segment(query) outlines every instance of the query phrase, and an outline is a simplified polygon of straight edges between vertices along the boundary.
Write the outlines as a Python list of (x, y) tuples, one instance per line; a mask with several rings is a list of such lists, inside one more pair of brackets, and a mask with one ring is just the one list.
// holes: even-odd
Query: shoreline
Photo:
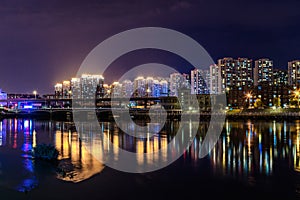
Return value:
[[(243, 111), (245, 112), (235, 112), (229, 113), (228, 111), (225, 115), (225, 118), (230, 120), (243, 119), (259, 119), (264, 120), (262, 119), (268, 120), (272, 119), (276, 120), (277, 119), (281, 120), (292, 119), (300, 119), (300, 112), (296, 111), (290, 112), (277, 112), (279, 111), (267, 112), (263, 111), (257, 112)], [(19, 118), (22, 119), (28, 118), (30, 119), (45, 120), (68, 121), (73, 121), (73, 113), (71, 109), (53, 113), (38, 111), (34, 112), (10, 113), (0, 114), (0, 120), (5, 119)], [(99, 121), (115, 121), (111, 111), (108, 110), (100, 113), (96, 113)], [(150, 120), (149, 116), (147, 112), (136, 112), (133, 114), (131, 114), (133, 120)], [(168, 112), (167, 116), (167, 120), (181, 120), (181, 113), (176, 113)], [(200, 120), (210, 120), (212, 116), (210, 112), (200, 112)], [(89, 120), (89, 117), (95, 113), (91, 111), (84, 111), (80, 116), (84, 120)], [(220, 116), (224, 118), (224, 113), (215, 113), (215, 117)]]

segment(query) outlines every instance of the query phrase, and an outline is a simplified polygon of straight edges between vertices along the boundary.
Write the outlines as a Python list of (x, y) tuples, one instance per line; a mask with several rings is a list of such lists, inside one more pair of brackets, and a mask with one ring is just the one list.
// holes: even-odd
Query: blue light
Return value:
[(263, 88), (260, 86), (258, 86), (258, 90), (261, 90)]
[(29, 120), (25, 120), (24, 123), (24, 129), (27, 130), (28, 130), (29, 126)]
[(31, 105), (24, 105), (24, 109), (32, 109), (34, 107)]

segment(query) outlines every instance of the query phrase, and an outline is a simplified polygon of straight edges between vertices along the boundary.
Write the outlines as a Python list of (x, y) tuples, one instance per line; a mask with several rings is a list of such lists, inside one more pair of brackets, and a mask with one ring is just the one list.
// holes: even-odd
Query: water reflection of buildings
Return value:
[[(41, 143), (51, 143), (55, 144), (60, 153), (59, 159), (69, 161), (74, 167), (74, 175), (73, 179), (65, 176), (64, 180), (77, 182), (88, 178), (95, 174), (101, 172), (104, 166), (95, 158), (104, 154), (108, 150), (113, 150), (115, 161), (118, 161), (120, 148), (132, 152), (137, 152), (136, 159), (139, 164), (152, 164), (167, 160), (167, 151), (160, 154), (144, 154), (146, 153), (155, 152), (165, 147), (171, 142), (174, 152), (180, 151), (178, 148), (180, 140), (172, 140), (179, 127), (180, 122), (172, 122), (165, 125), (160, 132), (152, 137), (141, 138), (137, 138), (124, 133), (117, 127), (115, 123), (107, 122), (101, 122), (100, 127), (111, 143), (103, 141), (99, 134), (93, 133), (93, 127), (88, 123), (83, 123), (80, 128), (85, 131), (82, 137), (82, 141), (86, 141), (87, 146), (80, 143), (79, 136), (75, 129), (74, 124), (65, 122), (24, 120), (20, 119), (5, 119), (0, 122), (0, 148), (18, 149), (24, 154), (23, 170), (27, 172), (30, 176), (20, 177), (21, 186), (18, 188), (28, 188), (36, 184), (35, 165), (31, 159), (26, 157), (33, 147)], [(273, 174), (276, 167), (275, 163), (279, 160), (283, 160), (297, 172), (300, 172), (300, 121), (283, 122), (268, 121), (226, 121), (223, 132), (218, 142), (207, 158), (211, 161), (211, 166), (215, 174), (227, 175), (243, 179), (253, 177), (257, 174), (269, 175)], [(183, 159), (192, 159), (194, 163), (199, 161), (199, 148), (204, 138), (209, 124), (207, 123), (201, 123), (198, 134), (191, 146), (185, 153)], [(131, 130), (133, 134), (141, 135), (134, 130), (132, 124), (124, 124), (122, 129)], [(161, 127), (154, 127), (159, 131)], [(184, 134), (190, 134), (188, 131)], [(89, 153), (92, 152), (93, 156)]]
[(69, 123), (49, 121), (38, 121), (23, 119), (5, 119), (0, 122), (0, 148), (11, 149), (15, 149), (21, 152), (23, 158), (22, 163), (22, 174), (26, 174), (26, 176), (19, 175), (17, 179), (20, 183), (16, 188), (21, 191), (29, 190), (36, 186), (37, 182), (34, 161), (31, 157), (31, 149), (38, 144), (46, 143), (44, 144), (55, 144), (59, 152), (59, 160), (68, 160), (73, 166), (73, 178), (67, 177), (63, 177), (64, 180), (78, 182), (86, 179), (99, 172), (103, 169), (103, 165), (97, 161), (94, 157), (85, 150), (85, 148), (81, 148), (78, 136), (76, 132), (74, 132), (74, 126)]
[(33, 126), (33, 121), (31, 120), (27, 120), (7, 119), (2, 120), (4, 121), (0, 121), (0, 147), (7, 147), (15, 149), (20, 149), (26, 152), (30, 151), (32, 149), (32, 145), (37, 141), (33, 141), (32, 134), (36, 133), (32, 126)]
[(82, 146), (81, 142), (78, 135), (74, 130), (73, 124), (65, 122), (56, 122), (55, 141), (55, 145), (60, 153), (58, 158), (66, 163), (64, 165), (68, 164), (72, 166), (71, 168), (67, 169), (69, 176), (58, 176), (58, 178), (66, 181), (79, 182), (87, 179), (96, 174), (101, 172), (105, 166), (97, 160), (86, 148)]
[[(7, 178), (14, 180), (12, 185), (9, 187), (13, 187), (20, 191), (28, 191), (36, 187), (38, 182), (36, 176), (34, 172), (34, 163), (30, 156), (30, 152), (36, 143), (35, 131), (33, 128), (33, 121), (31, 120), (6, 119), (0, 122), (0, 147), (3, 148), (21, 150), (22, 155), (23, 159), (22, 159), (20, 164), (21, 168), (18, 172), (13, 172), (15, 173)], [(3, 180), (5, 182), (9, 180)], [(10, 173), (8, 172), (2, 172), (5, 173)], [(13, 176), (18, 176), (14, 178)]]
[(229, 122), (227, 121), (225, 125), (225, 129), (216, 146), (210, 154), (212, 165), (215, 173), (219, 173), (223, 175), (229, 175), (234, 177), (243, 178), (251, 177), (255, 174), (271, 175), (274, 170), (274, 163), (278, 160), (284, 160), (289, 165), (294, 167), (295, 171), (299, 171), (300, 167), (299, 128), (299, 122), (267, 122), (259, 121), (254, 123), (250, 121), (246, 122)]
[(289, 143), (292, 144), (292, 143), (294, 144), (292, 149), (293, 157), (293, 164), (295, 171), (300, 172), (300, 122), (298, 121), (297, 121), (295, 126), (293, 126), (291, 130), (289, 131), (294, 133), (292, 139), (290, 139)]
[[(112, 151), (113, 152), (113, 158), (114, 162), (119, 160), (120, 148), (127, 151), (136, 153), (136, 159), (138, 164), (148, 164), (150, 165), (160, 161), (165, 162), (167, 160), (167, 152), (162, 150), (160, 154), (151, 154), (151, 153), (158, 152), (160, 149), (166, 148), (170, 140), (172, 140), (173, 137), (172, 134), (166, 134), (166, 128), (163, 129), (160, 134), (155, 134), (153, 136), (150, 136), (149, 132), (144, 139), (132, 136), (132, 135), (141, 135), (142, 133), (139, 132), (133, 128), (134, 127), (132, 123), (123, 124), (122, 130), (119, 127), (117, 127), (116, 124), (111, 122), (100, 122), (100, 129), (104, 133), (105, 137), (103, 135), (98, 133), (98, 134), (93, 131), (95, 127), (92, 127), (92, 125), (88, 123), (81, 123), (81, 133), (82, 140), (85, 147), (99, 160), (105, 160), (105, 157), (107, 155), (107, 152)], [(154, 125), (153, 128), (159, 130), (161, 129), (160, 124)], [(125, 134), (122, 130), (126, 130), (131, 132), (132, 135)], [(178, 125), (172, 125), (172, 129), (176, 129), (173, 127)], [(104, 141), (106, 139), (107, 141)]]

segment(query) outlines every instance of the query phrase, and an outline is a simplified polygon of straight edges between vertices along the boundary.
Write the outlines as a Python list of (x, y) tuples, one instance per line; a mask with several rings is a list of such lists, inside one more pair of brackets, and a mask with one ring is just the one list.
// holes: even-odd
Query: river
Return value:
[[(223, 130), (216, 144), (209, 154), (203, 158), (199, 158), (199, 150), (210, 122), (201, 122), (197, 134), (189, 148), (185, 150), (182, 156), (168, 166), (153, 172), (143, 173), (125, 173), (104, 165), (97, 158), (104, 156), (102, 151), (112, 148), (114, 153), (113, 159), (118, 162), (120, 148), (130, 152), (135, 152), (138, 164), (153, 165), (168, 159), (168, 154), (148, 155), (144, 153), (154, 152), (166, 146), (171, 142), (177, 143), (173, 139), (180, 125), (179, 121), (168, 122), (164, 127), (156, 127), (159, 133), (147, 138), (135, 138), (126, 134), (112, 122), (100, 122), (99, 125), (107, 137), (114, 145), (110, 146), (102, 141), (101, 137), (92, 132), (93, 128), (88, 122), (81, 124), (86, 131), (84, 135), (78, 134), (73, 123), (60, 121), (45, 121), (29, 119), (3, 119), (0, 123), (0, 193), (3, 197), (17, 199), (38, 199), (46, 197), (57, 199), (70, 198), (74, 199), (91, 198), (118, 199), (122, 198), (141, 199), (162, 199), (182, 196), (188, 198), (203, 197), (208, 195), (212, 198), (218, 197), (242, 199), (252, 199), (261, 197), (294, 199), (300, 196), (300, 120), (278, 121), (240, 120), (236, 121), (226, 120)], [(66, 175), (62, 175), (56, 171), (57, 167), (43, 162), (37, 162), (31, 155), (32, 148), (42, 143), (55, 145), (59, 152), (59, 166), (72, 166)], [(126, 125), (126, 129), (130, 129), (130, 125)]]

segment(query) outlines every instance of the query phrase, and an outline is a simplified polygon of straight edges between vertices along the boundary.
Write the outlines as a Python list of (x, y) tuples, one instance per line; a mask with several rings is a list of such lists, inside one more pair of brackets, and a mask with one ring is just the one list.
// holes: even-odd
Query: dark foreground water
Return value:
[[(159, 160), (167, 159), (166, 155), (161, 154), (157, 157), (145, 156), (144, 153), (155, 151), (167, 145), (170, 141), (174, 142), (174, 151), (177, 143), (171, 140), (179, 127), (179, 122), (171, 122), (165, 125), (160, 133), (150, 138), (139, 139), (126, 135), (117, 127), (115, 123), (105, 122), (100, 123), (100, 127), (115, 146), (107, 146), (91, 133), (92, 127), (88, 122), (82, 124), (82, 128), (88, 130), (81, 136), (84, 141), (91, 141), (87, 143), (79, 142), (79, 136), (73, 124), (68, 122), (42, 121), (19, 119), (5, 119), (0, 122), (0, 199), (167, 199), (224, 198), (237, 199), (274, 198), (295, 199), (300, 196), (300, 121), (253, 121), (249, 120), (233, 121), (226, 121), (223, 131), (216, 145), (210, 153), (205, 158), (199, 159), (199, 148), (208, 127), (208, 123), (201, 123), (198, 134), (189, 149), (177, 160), (169, 166), (154, 172), (139, 174), (134, 174), (117, 171), (100, 163), (96, 157), (101, 155), (101, 151), (113, 148), (117, 163), (119, 147), (132, 152), (137, 152), (137, 163), (155, 164)], [(59, 159), (59, 166), (68, 166), (69, 171), (63, 175), (56, 172), (57, 167), (45, 162), (35, 161), (30, 154), (32, 148), (41, 143), (54, 144), (60, 152)], [(163, 127), (157, 127), (158, 130)]]

